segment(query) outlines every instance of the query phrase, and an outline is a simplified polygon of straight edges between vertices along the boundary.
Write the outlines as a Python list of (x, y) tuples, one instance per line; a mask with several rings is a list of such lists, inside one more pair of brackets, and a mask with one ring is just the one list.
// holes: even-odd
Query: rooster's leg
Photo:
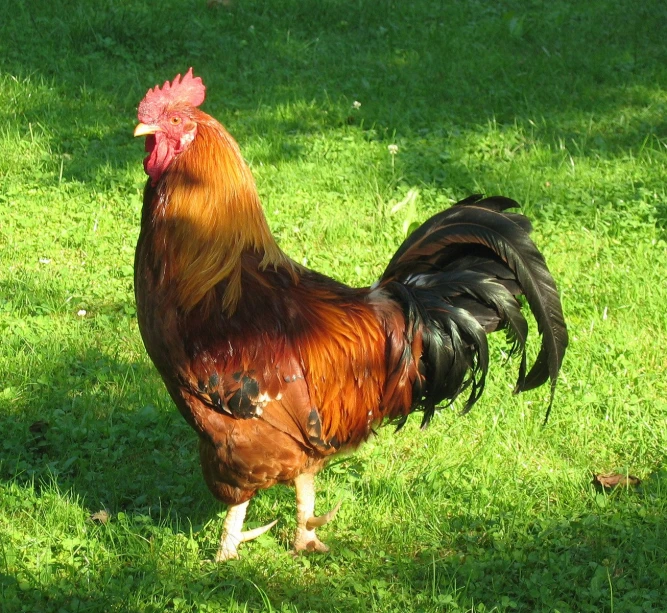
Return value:
[(305, 473), (298, 476), (294, 481), (296, 489), (297, 509), (297, 528), (294, 543), (294, 551), (313, 551), (326, 552), (330, 549), (319, 540), (315, 533), (315, 529), (324, 525), (333, 519), (340, 506), (340, 502), (330, 511), (324, 515), (318, 517), (314, 516), (315, 493), (314, 486), (314, 474)]
[(240, 543), (249, 541), (260, 536), (266, 532), (276, 524), (276, 520), (264, 526), (243, 532), (242, 529), (249, 501), (236, 505), (230, 505), (224, 522), (222, 535), (218, 551), (215, 558), (215, 562), (221, 562), (233, 559), (238, 558), (237, 548)]

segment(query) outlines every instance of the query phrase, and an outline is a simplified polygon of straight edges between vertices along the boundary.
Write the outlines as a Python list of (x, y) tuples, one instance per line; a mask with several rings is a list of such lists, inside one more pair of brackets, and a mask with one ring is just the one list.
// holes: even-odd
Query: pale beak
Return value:
[(136, 127), (134, 131), (134, 137), (146, 136), (149, 135), (154, 134), (158, 131), (162, 131), (160, 127), (156, 125), (152, 125), (141, 123), (139, 123)]

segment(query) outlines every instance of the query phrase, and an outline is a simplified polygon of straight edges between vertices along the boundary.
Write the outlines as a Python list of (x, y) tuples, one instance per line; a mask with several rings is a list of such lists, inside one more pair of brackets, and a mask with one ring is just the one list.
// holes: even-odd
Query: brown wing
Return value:
[(289, 436), (299, 445), (326, 455), (334, 452), (341, 446), (335, 436), (324, 437), (320, 412), (313, 402), (303, 368), (292, 352), (276, 357), (276, 346), (269, 346), (250, 363), (242, 364), (234, 360), (224, 361), (208, 352), (200, 352), (190, 364), (186, 385), (188, 391), (207, 407), (223, 416), (236, 420), (259, 420)]

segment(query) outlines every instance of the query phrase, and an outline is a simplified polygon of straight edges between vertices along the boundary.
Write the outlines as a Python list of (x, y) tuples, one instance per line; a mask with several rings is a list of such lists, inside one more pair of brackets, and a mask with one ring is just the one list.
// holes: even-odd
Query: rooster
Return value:
[[(463, 408), (467, 412), (483, 393), (489, 358), (486, 334), (505, 329), (520, 360), (516, 391), (530, 390), (550, 380), (550, 409), (568, 338), (558, 293), (543, 257), (529, 237), (531, 223), (522, 215), (507, 211), (518, 204), (507, 198), (473, 196), (430, 218), (404, 241), (377, 282), (369, 288), (352, 288), (298, 264), (281, 251), (268, 227), (250, 170), (233, 138), (219, 122), (199, 109), (205, 98), (205, 85), (190, 71), (148, 91), (138, 108), (138, 123), (133, 135), (146, 137), (146, 183), (135, 263), (135, 289), (139, 327), (146, 348), (178, 409), (198, 435), (203, 478), (213, 495), (228, 506), (216, 561), (238, 557), (238, 545), (268, 530), (275, 522), (254, 530), (242, 531), (248, 503), (257, 491), (280, 483), (296, 486), (297, 527), (293, 550), (328, 550), (314, 532), (332, 518), (338, 507), (319, 517), (314, 515), (314, 477), (334, 455), (356, 449), (383, 422), (404, 423), (411, 412), (421, 410), (425, 427), (439, 405), (452, 403), (463, 391), (468, 395)], [(523, 295), (536, 320), (542, 343), (533, 367), (527, 369), (525, 347), (528, 330), (518, 297)]]

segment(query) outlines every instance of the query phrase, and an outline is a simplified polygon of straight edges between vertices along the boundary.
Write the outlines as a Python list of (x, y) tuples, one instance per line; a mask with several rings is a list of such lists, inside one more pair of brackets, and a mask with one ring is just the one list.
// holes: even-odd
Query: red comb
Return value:
[(156, 86), (148, 91), (138, 108), (138, 119), (144, 123), (151, 123), (159, 116), (166, 106), (176, 104), (183, 104), (197, 107), (202, 104), (205, 98), (205, 87), (200, 77), (193, 77), (192, 66), (183, 77), (179, 73), (172, 82), (166, 81), (162, 87)]

